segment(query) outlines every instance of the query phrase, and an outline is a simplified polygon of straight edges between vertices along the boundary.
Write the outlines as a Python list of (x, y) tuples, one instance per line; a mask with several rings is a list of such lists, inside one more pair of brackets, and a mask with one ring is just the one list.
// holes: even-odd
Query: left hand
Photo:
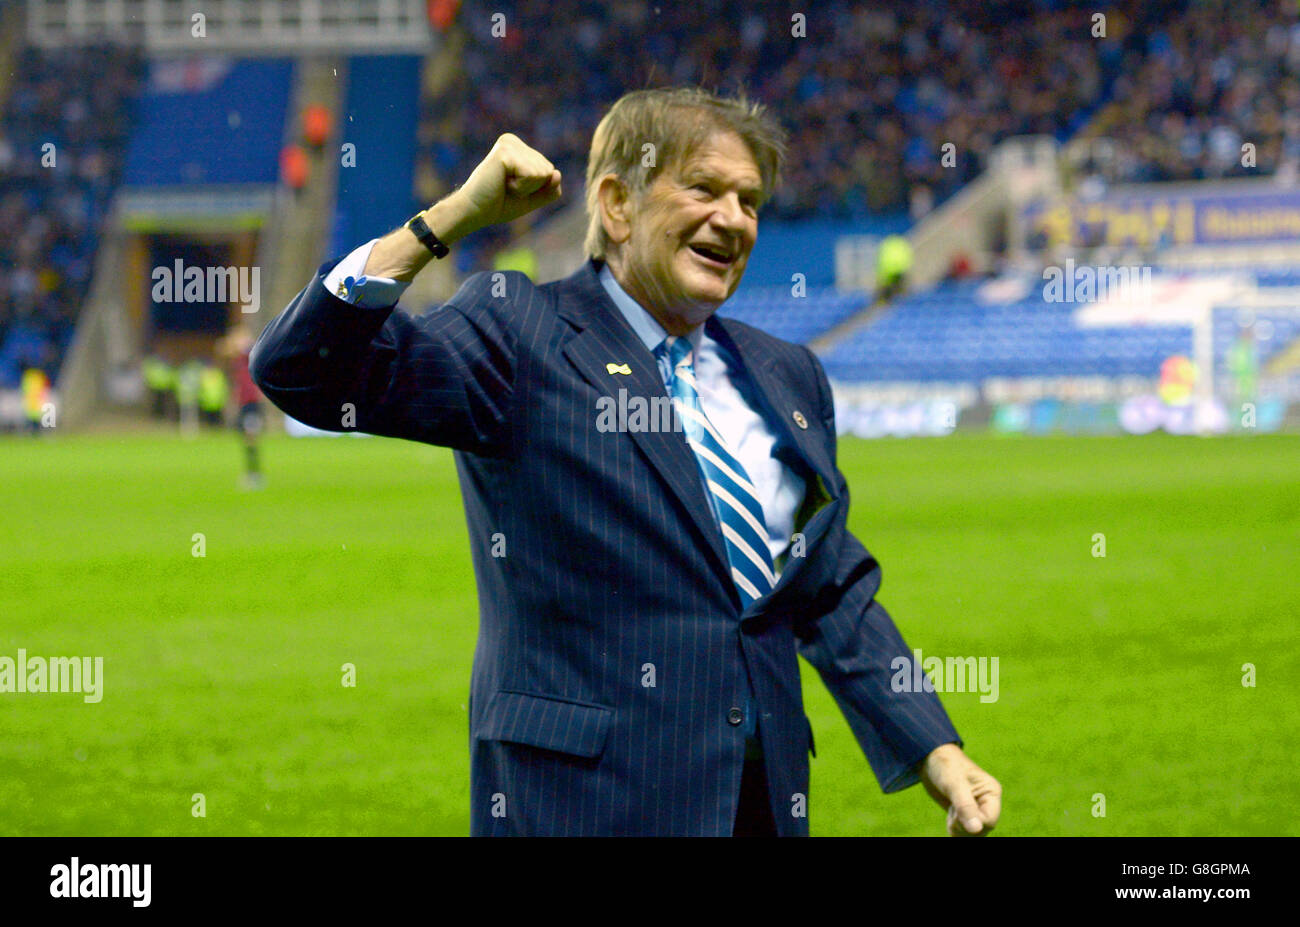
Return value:
[(947, 808), (947, 829), (950, 836), (986, 835), (997, 823), (1001, 809), (1001, 787), (998, 781), (971, 761), (957, 744), (949, 743), (935, 748), (923, 761), (920, 772), (922, 782), (930, 796), (942, 807)]

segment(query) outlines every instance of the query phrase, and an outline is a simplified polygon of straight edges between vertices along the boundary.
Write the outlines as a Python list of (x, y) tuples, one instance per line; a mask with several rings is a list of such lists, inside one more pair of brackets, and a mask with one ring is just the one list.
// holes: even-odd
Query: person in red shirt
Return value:
[(263, 394), (251, 377), (249, 370), (249, 354), (255, 339), (248, 327), (240, 323), (218, 342), (218, 353), (228, 364), (234, 386), (237, 412), (236, 427), (242, 436), (245, 449), (245, 463), (244, 486), (251, 489), (261, 488), (264, 482), (260, 467), (258, 448), (258, 440), (265, 426), (265, 415), (262, 404)]

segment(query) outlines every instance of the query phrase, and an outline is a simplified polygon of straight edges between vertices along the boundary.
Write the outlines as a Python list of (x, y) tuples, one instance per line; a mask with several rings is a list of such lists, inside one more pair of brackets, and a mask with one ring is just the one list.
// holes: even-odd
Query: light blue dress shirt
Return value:
[[(686, 335), (693, 348), (693, 364), (697, 391), (704, 414), (723, 438), (732, 454), (742, 465), (757, 491), (768, 533), (767, 542), (774, 564), (789, 545), (798, 507), (805, 494), (804, 479), (773, 455), (776, 437), (741, 389), (749, 387), (739, 363), (720, 345), (706, 334), (702, 323)], [(607, 265), (603, 265), (599, 275), (602, 285), (633, 330), (652, 353), (669, 336), (658, 321), (620, 286)], [(658, 357), (661, 376), (667, 390), (672, 374), (668, 358), (661, 353)]]

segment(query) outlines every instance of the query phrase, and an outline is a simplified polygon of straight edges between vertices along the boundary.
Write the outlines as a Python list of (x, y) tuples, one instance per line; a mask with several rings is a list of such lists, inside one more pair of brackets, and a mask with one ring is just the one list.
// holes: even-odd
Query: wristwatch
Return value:
[(422, 213), (418, 213), (405, 223), (405, 227), (410, 230), (425, 247), (432, 253), (434, 258), (441, 259), (449, 253), (449, 247), (437, 238), (422, 217)]

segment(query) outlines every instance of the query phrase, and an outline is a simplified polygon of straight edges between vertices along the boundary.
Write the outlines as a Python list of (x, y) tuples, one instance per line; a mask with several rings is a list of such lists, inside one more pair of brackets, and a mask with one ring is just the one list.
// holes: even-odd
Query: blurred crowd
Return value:
[[(591, 133), (607, 105), (630, 88), (697, 83), (726, 92), (741, 90), (769, 106), (791, 134), (784, 179), (765, 215), (780, 219), (923, 215), (978, 174), (998, 141), (1017, 134), (1048, 134), (1064, 140), (1085, 124), (1111, 141), (1103, 162), (1083, 164), (1086, 173), (1112, 181), (1175, 180), (1296, 171), (1300, 158), (1300, 19), (1295, 0), (1177, 2), (1157, 0), (1105, 10), (1074, 0), (992, 0), (982, 3), (916, 3), (912, 0), (829, 0), (800, 11), (741, 0), (697, 0), (683, 4), (581, 0), (443, 3), (435, 25), (461, 58), (449, 78), (423, 100), (417, 140), (426, 188), (443, 194), (465, 179), (499, 134), (512, 130), (556, 162), (573, 192), (583, 176)], [(104, 45), (60, 50), (23, 49), (18, 53), (0, 126), (0, 387), (15, 387), (24, 367), (39, 366), (53, 379), (90, 281), (100, 227), (123, 165), (132, 105), (145, 68), (137, 50)]]
[(18, 53), (0, 125), (0, 305), (0, 386), (15, 387), (23, 369), (40, 366), (53, 380), (90, 282), (100, 230), (113, 189), (120, 179), (131, 122), (130, 104), (144, 73), (138, 52), (116, 46), (101, 45), (52, 50), (23, 47)]
[(1094, 128), (1116, 144), (1111, 157), (1093, 167), (1112, 182), (1170, 181), (1273, 174), (1284, 169), (1294, 175), (1300, 154), (1300, 18), (1296, 2), (1230, 3), (1225, 0), (1207, 0), (1165, 20), (1154, 20), (1144, 32), (1144, 48), (1128, 53), (1113, 88), (1111, 108)]
[[(644, 2), (607, 6), (583, 0), (526, 0), (513, 4), (468, 3), (460, 14), (464, 34), (463, 77), (448, 95), (424, 104), (421, 150), (450, 185), (463, 180), (501, 132), (514, 131), (553, 160), (568, 178), (581, 178), (592, 131), (607, 105), (624, 91), (650, 85), (700, 83), (724, 91), (743, 90), (771, 107), (792, 135), (784, 181), (767, 214), (779, 218), (836, 217), (923, 212), (977, 175), (994, 143), (1013, 134), (1065, 134), (1089, 114), (1121, 61), (1120, 45), (1093, 41), (1087, 8), (1026, 3), (917, 4), (907, 0), (818, 4), (796, 21), (787, 7), (766, 7), (739, 0), (704, 0), (662, 8)], [(504, 36), (492, 36), (491, 15), (505, 9)], [(953, 144), (945, 165), (944, 143)], [(663, 28), (670, 14), (675, 28)]]
[[(626, 90), (653, 85), (699, 83), (725, 91), (743, 90), (771, 107), (792, 135), (784, 182), (766, 213), (773, 218), (837, 218), (906, 214), (918, 219), (981, 172), (994, 145), (1010, 136), (1036, 133), (1068, 138), (1105, 106), (1101, 129), (1121, 144), (1105, 167), (1114, 181), (1167, 180), (1272, 173), (1300, 152), (1300, 20), (1294, 0), (1249, 3), (1155, 0), (1097, 11), (1094, 3), (997, 0), (979, 4), (833, 0), (801, 14), (738, 0), (705, 0), (663, 7), (641, 1), (610, 6), (583, 0), (523, 0), (510, 4), (466, 2), (456, 27), (463, 31), (462, 76), (444, 96), (424, 102), (420, 149), (446, 189), (463, 180), (501, 132), (514, 131), (555, 161), (568, 178), (581, 178), (592, 130), (609, 102)], [(493, 15), (504, 15), (504, 35), (492, 34)], [(1245, 141), (1256, 145), (1253, 162), (1241, 152)]]

